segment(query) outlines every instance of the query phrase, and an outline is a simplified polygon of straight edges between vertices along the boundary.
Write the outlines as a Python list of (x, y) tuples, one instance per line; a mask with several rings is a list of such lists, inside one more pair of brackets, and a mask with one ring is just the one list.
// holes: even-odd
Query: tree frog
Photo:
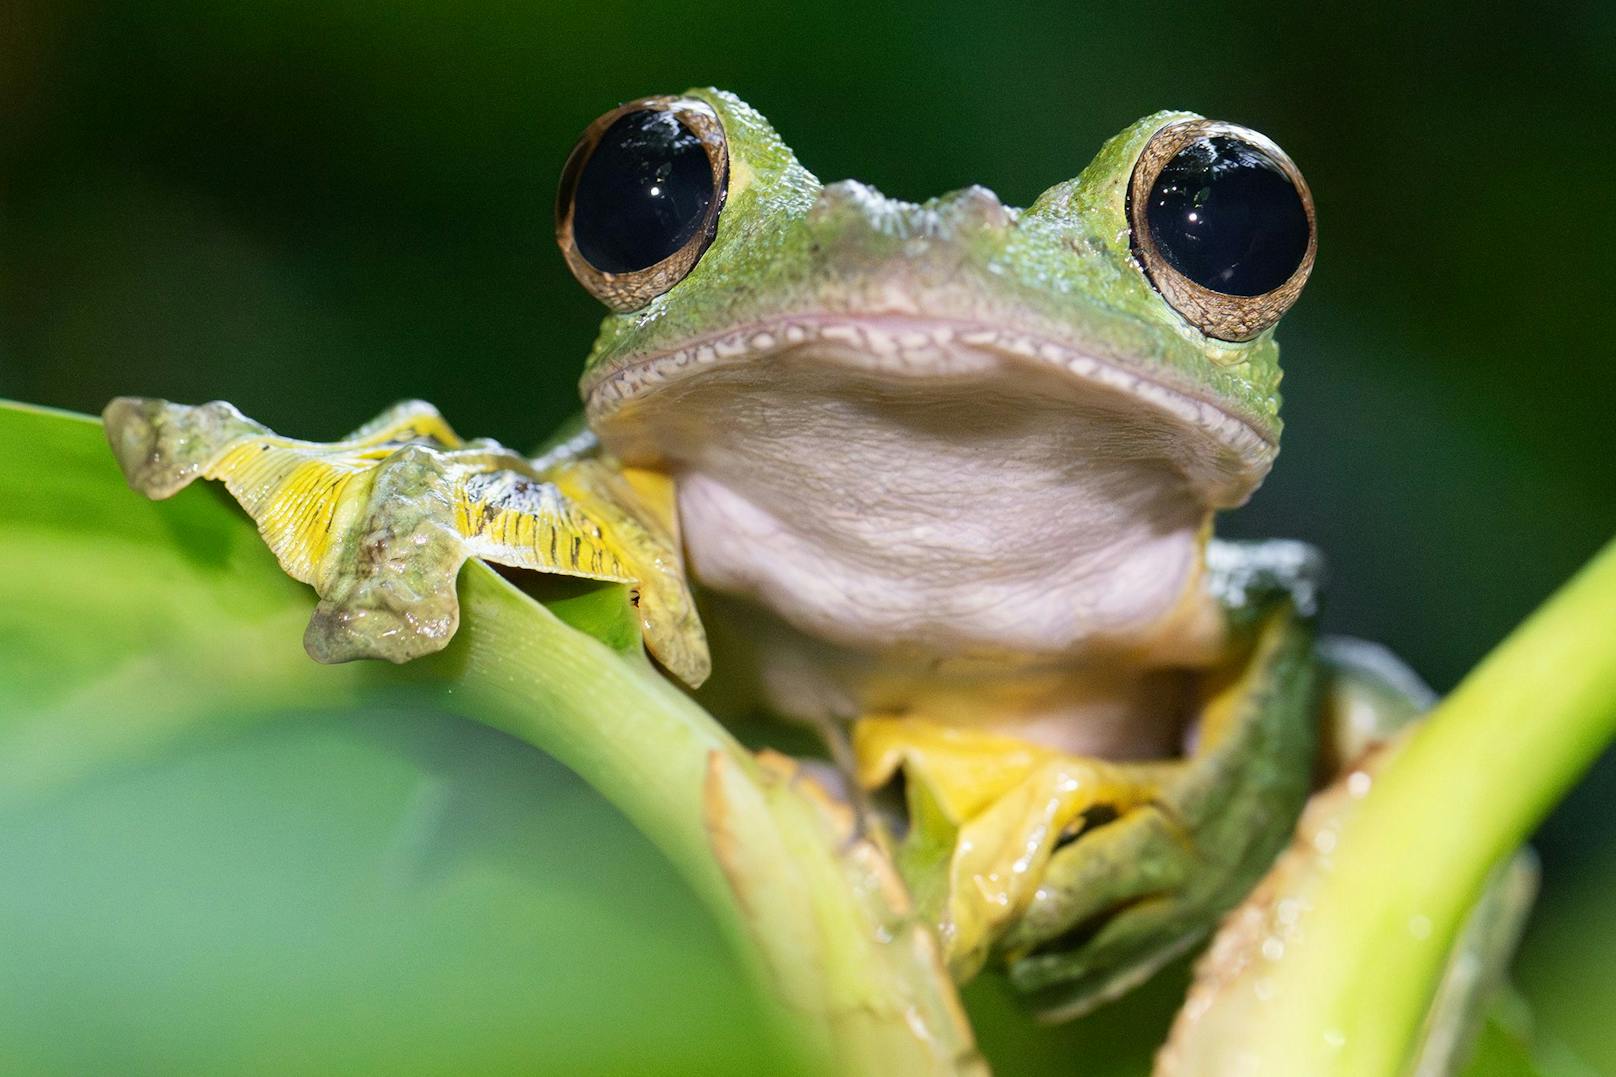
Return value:
[(1159, 112), (1125, 128), (1079, 173), (1017, 210), (976, 186), (915, 205), (854, 181), (820, 183), (757, 112), (727, 92), (702, 89), (628, 102), (595, 120), (565, 163), (555, 233), (572, 275), (609, 309), (582, 376), (583, 416), (534, 457), (459, 436), (429, 405), (404, 403), (334, 444), (286, 439), (221, 403), (192, 407), (124, 397), (106, 409), (109, 439), (135, 488), (165, 497), (199, 476), (224, 480), (287, 569), (321, 596), (304, 642), (316, 659), (409, 658), (441, 648), (457, 628), (455, 575), (466, 558), (628, 585), (650, 652), (679, 680), (750, 686), (766, 709), (821, 730), (865, 826), (882, 837), (961, 980), (994, 962), (1048, 1015), (1077, 1014), (1127, 989), (1194, 943), (1247, 892), (1287, 841), (1324, 756), (1342, 755), (1412, 709), (1384, 655), (1321, 658), (1311, 634), (1320, 560), (1300, 543), (1228, 544), (1210, 537), (1213, 514), (1246, 502), (1274, 463), (1281, 429), (1276, 323), (1300, 295), (1316, 252), (1313, 200), (1296, 165), (1261, 133), (1185, 112)]

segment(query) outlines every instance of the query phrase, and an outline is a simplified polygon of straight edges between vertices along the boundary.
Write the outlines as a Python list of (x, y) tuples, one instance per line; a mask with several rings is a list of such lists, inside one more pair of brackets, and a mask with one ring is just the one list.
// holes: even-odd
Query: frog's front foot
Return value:
[[(1146, 811), (1179, 765), (1117, 763), (1073, 756), (988, 731), (935, 724), (915, 716), (865, 718), (854, 726), (854, 745), (860, 784), (871, 789), (884, 785), (902, 770), (910, 828), (897, 855), (920, 902), (939, 928), (951, 971), (962, 981), (974, 975), (1035, 905), (1055, 851), (1099, 822)], [(1115, 864), (1112, 882), (1123, 882), (1131, 865)]]
[(1005, 964), (1012, 981), (1048, 1019), (1076, 1016), (1130, 989), (1204, 937), (1215, 921), (1245, 895), (1284, 844), (1309, 787), (1314, 755), (1311, 632), (1292, 606), (1273, 607), (1234, 666), (1209, 680), (1199, 707), (1197, 747), (1185, 758), (1127, 764), (1073, 756), (982, 730), (934, 725), (914, 716), (866, 718), (855, 725), (854, 744), (862, 785), (878, 788), (902, 770), (909, 828), (896, 847), (897, 860), (922, 909), (937, 923), (952, 971), (963, 980), (994, 957)]
[(612, 461), (590, 452), (546, 462), (543, 468), (489, 441), (464, 442), (431, 406), (417, 401), (400, 404), (339, 442), (318, 444), (281, 437), (222, 401), (194, 407), (147, 399), (119, 398), (103, 412), (108, 438), (131, 487), (153, 498), (168, 498), (197, 478), (220, 479), (255, 521), (285, 571), (315, 588), (320, 600), (304, 640), (310, 655), (325, 663), (377, 657), (400, 663), (443, 648), (459, 626), (456, 577), (468, 556), (545, 572), (627, 584), (635, 589), (648, 646), (673, 673), (696, 684), (708, 671), (705, 640), (685, 583), (671, 509), (656, 502), (669, 496), (652, 476), (630, 477)]

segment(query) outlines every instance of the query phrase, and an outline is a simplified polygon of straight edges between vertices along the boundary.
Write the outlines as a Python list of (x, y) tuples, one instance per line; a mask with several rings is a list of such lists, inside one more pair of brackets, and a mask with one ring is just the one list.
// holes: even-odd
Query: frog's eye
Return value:
[(727, 189), (728, 153), (722, 125), (714, 111), (700, 100), (653, 96), (635, 101), (605, 114), (591, 124), (573, 150), (564, 168), (556, 204), (556, 237), (572, 274), (593, 294), (616, 310), (633, 310), (673, 287), (691, 271), (713, 238)]
[(1231, 124), (1192, 119), (1168, 125), (1155, 134), (1140, 155), (1130, 179), (1127, 198), (1133, 251), (1151, 283), (1185, 319), (1209, 336), (1234, 341), (1251, 339), (1275, 323), (1294, 304), (1311, 270), (1316, 248), (1314, 209), (1310, 193), (1298, 169), (1279, 147), (1257, 132)]

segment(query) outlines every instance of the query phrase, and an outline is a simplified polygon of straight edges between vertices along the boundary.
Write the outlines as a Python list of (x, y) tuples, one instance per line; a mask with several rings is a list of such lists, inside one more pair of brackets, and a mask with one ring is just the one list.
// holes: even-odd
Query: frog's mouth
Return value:
[(911, 394), (925, 398), (928, 385), (956, 390), (974, 385), (997, 396), (1021, 395), (1045, 408), (1053, 401), (1070, 401), (1074, 420), (1092, 421), (1099, 412), (1111, 428), (1106, 443), (1122, 455), (1155, 457), (1173, 465), (1208, 510), (1242, 505), (1265, 477), (1278, 450), (1273, 432), (1256, 419), (1233, 412), (1193, 390), (1114, 359), (1098, 356), (1045, 336), (986, 323), (892, 314), (784, 316), (697, 340), (674, 351), (625, 358), (594, 368), (585, 376), (582, 389), (591, 424), (614, 451), (630, 462), (663, 462), (681, 455), (681, 446), (656, 433), (679, 399), (696, 402), (705, 422), (723, 422), (723, 393), (737, 406), (787, 379), (813, 371), (840, 370), (853, 382), (884, 385), (888, 394)]

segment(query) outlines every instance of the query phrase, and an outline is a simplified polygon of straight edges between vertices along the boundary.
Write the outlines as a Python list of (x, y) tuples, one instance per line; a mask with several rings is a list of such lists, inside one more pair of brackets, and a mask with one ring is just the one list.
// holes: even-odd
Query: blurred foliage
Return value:
[[(1170, 105), (1249, 123), (1276, 138), (1304, 168), (1320, 205), (1321, 259), (1306, 297), (1281, 328), (1288, 370), (1286, 447), (1270, 484), (1225, 530), (1306, 538), (1325, 548), (1335, 569), (1327, 627), (1388, 642), (1443, 689), (1616, 530), (1616, 455), (1609, 446), (1616, 368), (1601, 315), (1616, 284), (1606, 203), (1616, 152), (1598, 124), (1616, 97), (1616, 8), (1587, 1), (1555, 7), (1243, 2), (1213, 6), (1035, 4), (892, 6), (661, 4), (524, 5), (482, 0), (83, 3), (79, 0), (14, 0), (0, 8), (0, 394), (91, 411), (117, 392), (232, 401), (279, 430), (331, 438), (404, 395), (433, 399), (461, 430), (527, 445), (574, 407), (576, 374), (599, 310), (568, 278), (550, 240), (550, 196), (567, 148), (587, 121), (621, 99), (708, 82), (734, 89), (763, 110), (822, 178), (854, 176), (911, 199), (980, 181), (1019, 205), (1080, 167), (1104, 138), (1138, 115)], [(1616, 1070), (1616, 1036), (1599, 1016), (1616, 1007), (1616, 926), (1604, 909), (1616, 875), (1603, 828), (1616, 792), (1616, 766), (1607, 760), (1542, 833), (1547, 887), (1521, 973), (1546, 1022), (1592, 1062)], [(560, 837), (531, 822), (542, 808), (512, 801), (506, 823), (540, 839), (648, 853), (596, 802)]]
[[(495, 619), (562, 647), (561, 638), (461, 579), (466, 622), (448, 651), (397, 668), (384, 663), (314, 664), (299, 643), (314, 595), (283, 572), (223, 489), (201, 483), (160, 504), (127, 494), (96, 421), (0, 402), (0, 459), (37, 453), (38, 466), (0, 470), (0, 858), (10, 874), (0, 892), (0, 1070), (328, 1073), (377, 1068), (386, 1072), (793, 1073), (757, 994), (688, 888), (638, 832), (530, 743), (428, 711), (431, 701), (522, 729), (477, 689), (522, 676), (532, 658), (496, 641)], [(974, 984), (969, 1001), (999, 1073), (1044, 1072), (1080, 1056), (1093, 1075), (1141, 1073), (1185, 988), (1182, 968), (1108, 1013), (1054, 1028), (1039, 1028), (996, 976)], [(547, 601), (570, 625), (614, 632), (599, 590)], [(518, 708), (546, 723), (585, 720), (580, 697), (564, 695)]]
[(332, 1073), (385, 1072), (754, 1073), (767, 1052), (749, 988), (692, 895), (645, 839), (558, 764), (499, 734), (430, 714), (350, 711), (259, 714), (252, 729), (224, 736), (196, 733), (146, 759), (129, 760), (5, 816), (0, 852), (10, 882), (0, 890), (0, 932), (8, 958), (0, 982), (0, 1017), (8, 1072)]
[[(788, 1068), (771, 1037), (755, 992), (696, 896), (645, 838), (562, 766), (513, 737), (426, 710), (415, 676), (433, 677), (432, 663), (317, 665), (299, 644), (313, 594), (281, 573), (249, 522), (218, 488), (198, 486), (161, 505), (126, 493), (97, 423), (0, 406), (0, 458), (38, 452), (38, 467), (0, 469), (0, 915), (0, 1072), (378, 1073), (749, 1073)], [(436, 680), (446, 682), (463, 656), (437, 662)]]

